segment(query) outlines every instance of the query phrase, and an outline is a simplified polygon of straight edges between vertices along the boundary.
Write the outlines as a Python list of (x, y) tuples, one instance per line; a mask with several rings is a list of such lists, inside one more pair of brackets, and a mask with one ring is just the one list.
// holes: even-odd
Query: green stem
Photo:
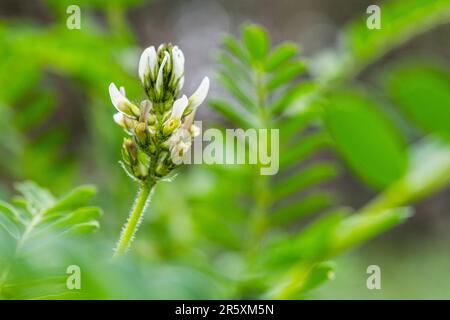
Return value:
[(149, 184), (143, 183), (140, 187), (135, 202), (128, 219), (122, 230), (121, 235), (117, 244), (114, 256), (115, 257), (123, 256), (128, 250), (145, 212), (146, 205), (150, 198), (153, 190), (157, 182), (153, 181)]
[[(261, 238), (264, 234), (267, 226), (266, 216), (268, 211), (270, 191), (269, 190), (269, 182), (268, 177), (260, 175), (261, 165), (258, 160), (256, 183), (255, 188), (256, 203), (251, 222), (251, 232), (252, 238), (249, 244), (251, 248), (251, 251), (258, 249), (259, 243)], [(267, 91), (264, 84), (264, 73), (261, 69), (257, 68), (255, 70), (255, 85), (257, 100), (257, 104), (259, 111), (260, 127), (270, 129), (271, 125), (270, 116), (267, 109)]]

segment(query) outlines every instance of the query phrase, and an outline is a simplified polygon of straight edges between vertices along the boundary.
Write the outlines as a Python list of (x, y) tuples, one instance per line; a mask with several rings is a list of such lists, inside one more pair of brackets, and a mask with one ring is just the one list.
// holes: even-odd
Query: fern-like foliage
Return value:
[[(272, 227), (293, 224), (300, 218), (317, 212), (330, 206), (334, 201), (333, 193), (324, 191), (314, 191), (314, 186), (334, 178), (339, 173), (336, 164), (331, 161), (324, 159), (311, 163), (310, 159), (319, 151), (327, 146), (329, 141), (327, 134), (321, 127), (320, 118), (317, 112), (311, 108), (294, 117), (283, 116), (282, 112), (291, 104), (314, 88), (314, 84), (308, 81), (298, 81), (300, 76), (305, 72), (305, 62), (298, 58), (299, 48), (295, 43), (282, 43), (271, 50), (269, 37), (265, 30), (256, 25), (248, 25), (243, 28), (242, 43), (232, 36), (226, 36), (223, 43), (225, 49), (216, 56), (221, 66), (217, 79), (228, 91), (231, 99), (216, 99), (211, 102), (211, 106), (220, 112), (237, 126), (276, 129), (280, 129), (280, 171), (274, 178), (260, 177), (256, 183), (259, 187), (260, 214), (266, 216), (265, 221), (260, 222)], [(267, 228), (261, 224), (261, 228)]]
[[(0, 296), (18, 296), (15, 291), (18, 287), (22, 289), (30, 283), (14, 285), (15, 271), (16, 262), (26, 260), (29, 254), (42, 251), (42, 247), (50, 240), (57, 241), (62, 237), (77, 234), (91, 233), (99, 228), (99, 224), (97, 220), (101, 214), (99, 207), (89, 206), (89, 203), (96, 192), (95, 188), (87, 185), (76, 188), (61, 198), (57, 198), (46, 189), (42, 188), (33, 182), (27, 181), (16, 185), (19, 195), (13, 199), (13, 204), (0, 200), (0, 235), (3, 242), (9, 245), (0, 247)], [(51, 279), (47, 283), (43, 280), (44, 284), (52, 283)], [(23, 280), (23, 275), (19, 278)]]
[[(314, 102), (308, 98), (317, 88), (317, 84), (302, 77), (306, 69), (305, 63), (298, 59), (299, 47), (292, 43), (282, 43), (271, 50), (269, 37), (264, 29), (255, 25), (248, 25), (243, 28), (241, 41), (231, 36), (226, 36), (223, 43), (224, 49), (217, 56), (221, 69), (218, 74), (218, 79), (228, 92), (230, 97), (211, 100), (210, 105), (235, 125), (244, 128), (271, 128), (280, 130), (280, 172), (274, 176), (261, 176), (258, 171), (261, 165), (232, 168), (215, 168), (219, 175), (226, 175), (220, 186), (222, 199), (210, 197), (209, 203), (202, 202), (203, 210), (196, 210), (203, 223), (208, 222), (201, 230), (208, 231), (209, 240), (222, 243), (229, 249), (242, 253), (240, 260), (244, 266), (239, 274), (235, 276), (237, 294), (244, 297), (292, 298), (303, 297), (308, 291), (333, 277), (334, 263), (327, 260), (343, 251), (365, 241), (402, 221), (411, 214), (408, 208), (382, 210), (377, 216), (365, 211), (350, 215), (351, 210), (336, 208), (336, 196), (322, 184), (334, 178), (338, 175), (338, 166), (321, 151), (330, 146), (330, 139), (321, 121), (321, 98), (314, 95)], [(301, 230), (305, 217), (325, 211), (323, 215)], [(294, 114), (284, 112), (293, 105), (301, 111)]]

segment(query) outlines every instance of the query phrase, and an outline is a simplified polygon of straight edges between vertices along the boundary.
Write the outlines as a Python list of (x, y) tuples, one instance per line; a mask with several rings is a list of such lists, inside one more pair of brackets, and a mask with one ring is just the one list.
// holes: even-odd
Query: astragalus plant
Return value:
[(182, 158), (190, 148), (192, 139), (199, 133), (199, 129), (193, 123), (196, 110), (205, 98), (209, 89), (209, 78), (205, 77), (196, 91), (188, 99), (186, 95), (180, 96), (184, 81), (184, 54), (178, 47), (171, 44), (161, 44), (157, 50), (153, 45), (145, 49), (141, 56), (139, 64), (139, 76), (147, 98), (137, 105), (132, 102), (127, 98), (123, 87), (118, 88), (114, 83), (110, 83), (109, 90), (112, 103), (118, 112), (114, 116), (114, 121), (123, 128), (129, 137), (123, 139), (121, 165), (129, 176), (139, 183), (139, 190), (128, 220), (124, 226), (115, 251), (115, 256), (120, 256), (127, 251), (141, 221), (146, 205), (157, 182), (166, 177), (182, 162)]

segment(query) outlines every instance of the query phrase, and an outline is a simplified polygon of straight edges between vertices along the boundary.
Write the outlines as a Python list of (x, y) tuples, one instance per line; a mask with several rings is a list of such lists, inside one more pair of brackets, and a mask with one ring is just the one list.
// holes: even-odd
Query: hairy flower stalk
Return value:
[(116, 247), (115, 256), (121, 256), (128, 250), (138, 228), (154, 188), (159, 180), (167, 176), (170, 172), (181, 164), (183, 157), (190, 148), (192, 139), (199, 133), (199, 129), (193, 124), (196, 109), (205, 99), (209, 89), (209, 78), (205, 77), (198, 88), (189, 99), (184, 95), (180, 96), (184, 81), (184, 56), (182, 51), (176, 46), (169, 44), (161, 44), (157, 50), (154, 46), (146, 48), (141, 56), (138, 71), (147, 98), (137, 105), (127, 99), (124, 87), (117, 88), (114, 83), (110, 83), (109, 90), (112, 103), (118, 112), (114, 116), (114, 121), (125, 130), (129, 137), (124, 138), (122, 146), (122, 167), (130, 177), (139, 183), (139, 191), (129, 217), (122, 230), (121, 235)]

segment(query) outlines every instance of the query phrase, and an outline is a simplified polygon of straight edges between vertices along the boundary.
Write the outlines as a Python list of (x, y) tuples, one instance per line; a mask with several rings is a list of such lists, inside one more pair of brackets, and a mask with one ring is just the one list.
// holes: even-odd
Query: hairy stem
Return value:
[(155, 186), (157, 182), (153, 181), (149, 184), (143, 183), (141, 185), (132, 209), (127, 221), (124, 226), (121, 233), (119, 240), (117, 243), (115, 251), (114, 256), (115, 257), (123, 256), (128, 250), (136, 232), (144, 215), (145, 210)]

